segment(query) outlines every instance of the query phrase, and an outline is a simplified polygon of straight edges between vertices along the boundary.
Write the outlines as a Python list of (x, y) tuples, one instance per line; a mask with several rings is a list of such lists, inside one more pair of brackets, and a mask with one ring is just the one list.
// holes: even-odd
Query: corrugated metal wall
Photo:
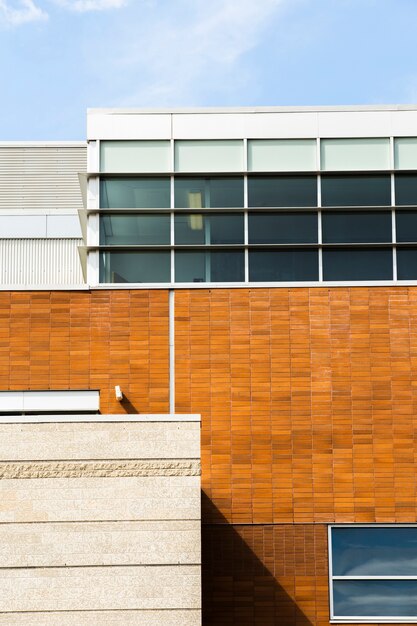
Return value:
[(78, 172), (86, 172), (86, 146), (66, 146), (0, 146), (0, 209), (71, 209), (76, 210), (82, 207), (82, 200), (78, 177)]
[(84, 283), (79, 255), (77, 249), (82, 243), (82, 239), (0, 239), (0, 286), (61, 286), (80, 285)]

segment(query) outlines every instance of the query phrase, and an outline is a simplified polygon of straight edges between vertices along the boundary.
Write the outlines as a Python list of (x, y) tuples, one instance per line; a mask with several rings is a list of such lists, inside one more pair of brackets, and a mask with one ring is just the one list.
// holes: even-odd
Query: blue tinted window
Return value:
[(317, 178), (313, 176), (251, 176), (248, 179), (248, 194), (250, 207), (310, 207), (317, 206)]
[(334, 616), (341, 617), (346, 616), (375, 617), (382, 616), (417, 617), (417, 580), (363, 580), (359, 581), (351, 580), (335, 580), (333, 584)]
[(170, 208), (170, 180), (168, 177), (132, 178), (108, 178), (100, 180), (100, 208)]
[(392, 264), (392, 249), (364, 248), (346, 248), (336, 249), (323, 249), (323, 279), (327, 281), (342, 281), (391, 280), (393, 271)]
[(332, 175), (330, 176), (322, 176), (321, 180), (322, 200), (322, 206), (386, 206), (391, 204), (391, 180), (389, 175), (340, 175), (336, 176)]
[(249, 280), (254, 282), (305, 281), (318, 281), (318, 251), (313, 249), (291, 249), (289, 250), (255, 250), (249, 251)]
[(239, 250), (235, 251), (217, 251), (177, 251), (175, 254), (175, 282), (194, 282), (198, 283), (211, 282), (240, 282), (244, 281), (244, 252)]
[(260, 213), (254, 212), (249, 214), (249, 243), (258, 244), (289, 243), (316, 243), (318, 239), (318, 220), (317, 213), (313, 212), (300, 212)]
[(331, 211), (322, 213), (322, 221), (323, 243), (378, 243), (391, 242), (392, 238), (392, 221), (391, 212), (367, 211)]

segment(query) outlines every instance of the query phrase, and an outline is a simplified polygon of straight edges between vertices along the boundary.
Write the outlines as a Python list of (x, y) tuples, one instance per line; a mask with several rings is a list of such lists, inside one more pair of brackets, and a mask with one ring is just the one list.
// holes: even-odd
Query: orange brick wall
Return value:
[[(38, 389), (100, 389), (101, 411), (110, 413), (137, 412), (163, 413), (168, 411), (169, 404), (168, 373), (168, 296), (166, 291), (119, 291), (69, 292), (0, 292), (0, 390)], [(114, 385), (120, 385), (126, 397), (125, 403), (115, 401)]]

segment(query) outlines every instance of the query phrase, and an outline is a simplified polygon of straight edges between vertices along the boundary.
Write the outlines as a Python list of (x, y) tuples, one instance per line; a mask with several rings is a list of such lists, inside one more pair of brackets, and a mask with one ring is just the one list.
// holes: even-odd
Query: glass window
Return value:
[(170, 282), (170, 251), (130, 251), (128, 252), (100, 252), (100, 283), (161, 283)]
[(417, 211), (404, 211), (396, 210), (396, 238), (398, 242), (417, 242)]
[(417, 174), (395, 174), (395, 189), (396, 205), (417, 205)]
[(169, 214), (144, 214), (138, 215), (123, 214), (119, 215), (100, 215), (100, 245), (157, 245), (170, 244), (170, 218)]
[(171, 170), (170, 145), (170, 140), (146, 141), (143, 140), (139, 141), (100, 141), (100, 171), (112, 173), (135, 173), (168, 172)]
[(244, 223), (243, 214), (177, 214), (175, 217), (175, 244), (240, 244), (244, 243)]
[(321, 176), (322, 206), (387, 206), (391, 205), (391, 180), (389, 175), (362, 175), (358, 176)]
[(320, 143), (321, 149), (321, 170), (336, 171), (380, 170), (390, 169), (390, 142), (389, 138), (338, 138), (336, 139), (321, 139)]
[(315, 139), (274, 139), (260, 140), (248, 140), (248, 170), (253, 171), (313, 171), (317, 169), (316, 161), (317, 149), (317, 144)]
[(154, 178), (115, 178), (101, 179), (100, 184), (100, 208), (170, 208), (170, 180), (168, 177), (160, 178)]
[(352, 527), (331, 527), (330, 543), (331, 565), (331, 575), (330, 586), (333, 603), (332, 619), (345, 621), (369, 618), (376, 621), (388, 618), (406, 618), (417, 620), (417, 527), (386, 526)]
[(417, 169), (417, 138), (415, 137), (394, 138), (394, 160), (396, 169)]
[(249, 176), (248, 183), (249, 207), (310, 207), (317, 206), (317, 176)]
[(397, 248), (397, 276), (399, 280), (417, 280), (417, 248)]
[(248, 219), (249, 239), (249, 243), (255, 244), (302, 243), (317, 243), (318, 239), (318, 222), (317, 213), (309, 212), (298, 212), (260, 213), (250, 213)]
[(318, 281), (318, 251), (313, 249), (291, 249), (287, 250), (249, 250), (249, 280), (255, 282), (310, 281)]
[(322, 234), (324, 243), (383, 243), (392, 241), (392, 219), (391, 212), (353, 211), (340, 211), (336, 212), (323, 212), (322, 217)]
[(243, 140), (177, 140), (175, 143), (175, 171), (180, 172), (234, 172), (243, 170)]
[(175, 251), (175, 282), (192, 282), (196, 283), (213, 282), (244, 282), (244, 252), (240, 250), (236, 251), (198, 251), (194, 252), (186, 251)]
[(244, 203), (244, 183), (242, 177), (212, 177), (210, 178), (176, 178), (174, 183), (175, 191), (175, 208), (220, 208), (243, 207)]
[(346, 281), (387, 280), (392, 280), (392, 249), (364, 248), (344, 248), (342, 249), (323, 249), (323, 279), (326, 281)]

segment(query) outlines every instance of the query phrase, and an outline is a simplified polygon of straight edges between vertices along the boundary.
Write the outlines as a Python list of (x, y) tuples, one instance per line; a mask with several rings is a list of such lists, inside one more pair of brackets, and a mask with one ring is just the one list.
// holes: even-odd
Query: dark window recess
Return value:
[(396, 205), (417, 205), (417, 174), (395, 174), (395, 201)]
[(324, 243), (387, 243), (392, 241), (392, 219), (391, 212), (386, 211), (382, 212), (364, 211), (336, 211), (334, 212), (323, 212), (322, 217), (322, 234)]
[(396, 210), (396, 238), (398, 242), (417, 242), (417, 211), (404, 211)]
[(244, 282), (244, 252), (240, 250), (236, 251), (179, 251), (175, 252), (175, 282), (203, 283), (208, 282)]
[(347, 249), (323, 249), (323, 280), (333, 281), (392, 280), (392, 249), (363, 248), (361, 249), (349, 248)]
[(106, 178), (100, 180), (100, 208), (170, 208), (170, 179), (167, 177), (148, 177), (146, 178)]
[(417, 280), (417, 248), (397, 248), (397, 276), (399, 280)]
[(170, 218), (169, 214), (144, 214), (138, 215), (123, 214), (119, 215), (100, 215), (100, 245), (159, 245), (170, 244)]
[(316, 176), (249, 176), (248, 181), (248, 195), (250, 207), (312, 207), (317, 206), (317, 180)]
[(161, 283), (170, 282), (170, 251), (139, 251), (137, 252), (102, 252), (100, 255), (100, 282), (105, 283)]
[(174, 182), (175, 202), (175, 207), (180, 208), (220, 208), (243, 207), (244, 203), (244, 183), (242, 177), (234, 177), (186, 178), (177, 177)]
[(175, 214), (175, 243), (180, 245), (191, 244), (240, 244), (244, 243), (244, 221), (243, 214)]
[(316, 213), (310, 212), (297, 212), (289, 213), (285, 212), (279, 213), (250, 213), (248, 218), (249, 238), (249, 243), (256, 244), (277, 244), (281, 243), (285, 244), (298, 243), (317, 243), (318, 239), (318, 218)]
[(351, 176), (345, 175), (333, 176), (335, 175), (327, 176), (323, 175), (321, 179), (322, 202), (322, 206), (387, 206), (391, 205), (391, 180), (389, 175), (363, 175)]
[(293, 249), (291, 250), (249, 250), (249, 280), (255, 282), (310, 281), (318, 281), (318, 250)]

